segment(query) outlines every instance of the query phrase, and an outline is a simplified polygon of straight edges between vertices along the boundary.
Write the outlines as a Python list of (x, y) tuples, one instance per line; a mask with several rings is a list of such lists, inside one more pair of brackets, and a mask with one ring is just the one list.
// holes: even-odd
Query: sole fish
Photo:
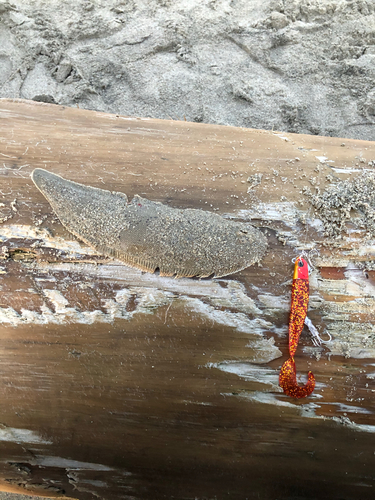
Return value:
[(267, 248), (267, 241), (263, 233), (249, 224), (235, 222), (227, 220), (216, 214), (197, 209), (176, 209), (135, 195), (130, 202), (125, 194), (101, 189), (70, 181), (43, 169), (35, 169), (31, 175), (32, 180), (48, 201), (60, 221), (70, 232), (102, 254), (117, 258), (130, 266), (152, 273), (158, 269), (161, 276), (192, 277), (220, 277), (237, 272), (261, 260)]

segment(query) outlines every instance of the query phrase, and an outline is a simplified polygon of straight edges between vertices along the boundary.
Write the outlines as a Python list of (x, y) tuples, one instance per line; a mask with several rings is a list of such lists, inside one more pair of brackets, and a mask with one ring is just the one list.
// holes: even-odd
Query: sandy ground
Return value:
[(313, 134), (375, 140), (375, 92), (373, 83), (375, 74), (375, 5), (372, 0), (295, 0), (286, 2), (282, 0), (124, 0), (6, 1), (0, 2), (0, 97), (19, 97), (127, 115), (223, 124)]

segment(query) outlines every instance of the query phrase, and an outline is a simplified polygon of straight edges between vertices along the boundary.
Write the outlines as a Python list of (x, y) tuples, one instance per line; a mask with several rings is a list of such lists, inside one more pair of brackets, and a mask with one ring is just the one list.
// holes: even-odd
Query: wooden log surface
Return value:
[[(302, 135), (183, 122), (133, 118), (19, 100), (0, 100), (0, 350), (1, 440), (0, 483), (6, 488), (85, 499), (92, 498), (373, 498), (375, 454), (374, 430), (375, 330), (374, 326), (375, 240), (352, 210), (352, 218), (338, 238), (324, 235), (322, 213), (312, 205), (310, 198), (342, 180), (351, 180), (372, 171), (375, 147), (373, 142)], [(231, 276), (218, 279), (173, 279), (139, 271), (99, 254), (74, 238), (61, 224), (30, 178), (31, 171), (39, 166), (77, 182), (126, 193), (130, 200), (134, 194), (178, 208), (200, 208), (240, 221), (250, 221), (268, 236), (269, 249), (260, 266), (253, 266)], [(297, 371), (303, 378), (311, 368), (318, 383), (314, 395), (301, 401), (286, 397), (278, 386), (278, 373), (287, 356), (287, 334), (293, 259), (304, 251), (311, 263), (309, 317), (327, 342), (315, 348), (305, 327), (296, 356)]]

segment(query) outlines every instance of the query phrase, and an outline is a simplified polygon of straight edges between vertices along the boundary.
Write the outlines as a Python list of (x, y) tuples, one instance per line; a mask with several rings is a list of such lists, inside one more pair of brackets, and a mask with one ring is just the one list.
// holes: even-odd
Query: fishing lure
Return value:
[(302, 398), (311, 394), (315, 387), (315, 377), (311, 371), (308, 372), (308, 382), (303, 386), (299, 386), (297, 382), (296, 371), (296, 367), (294, 357), (305, 321), (306, 317), (309, 298), (308, 264), (302, 257), (296, 259), (292, 289), (291, 310), (289, 322), (289, 359), (282, 365), (279, 377), (279, 384), (283, 389), (285, 394), (295, 398)]

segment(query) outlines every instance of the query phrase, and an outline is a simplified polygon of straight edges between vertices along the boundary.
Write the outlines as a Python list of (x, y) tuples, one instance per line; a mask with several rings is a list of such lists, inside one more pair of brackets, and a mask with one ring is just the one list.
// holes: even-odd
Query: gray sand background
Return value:
[(161, 118), (269, 129), (291, 132), (375, 140), (375, 2), (370, 0), (68, 0), (0, 0), (0, 97), (31, 99), (126, 115)]

